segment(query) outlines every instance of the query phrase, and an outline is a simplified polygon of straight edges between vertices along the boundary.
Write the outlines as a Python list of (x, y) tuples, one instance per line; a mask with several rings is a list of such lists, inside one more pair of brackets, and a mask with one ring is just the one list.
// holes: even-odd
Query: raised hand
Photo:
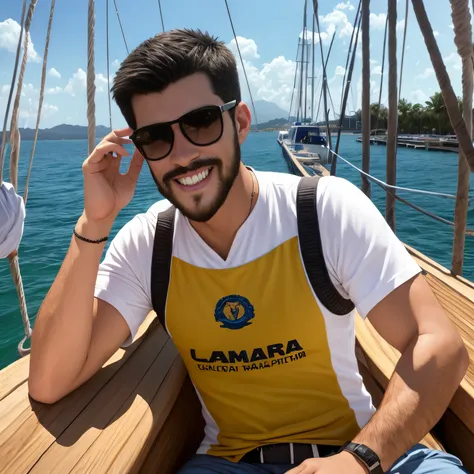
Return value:
[(134, 194), (137, 181), (145, 158), (136, 150), (133, 155), (127, 173), (121, 174), (120, 167), (122, 157), (129, 154), (123, 145), (133, 143), (127, 138), (132, 132), (132, 128), (123, 129), (115, 130), (106, 136), (96, 147), (91, 154), (84, 162), (82, 166), (84, 181), (84, 213), (88, 221), (114, 220), (118, 214), (131, 200)]

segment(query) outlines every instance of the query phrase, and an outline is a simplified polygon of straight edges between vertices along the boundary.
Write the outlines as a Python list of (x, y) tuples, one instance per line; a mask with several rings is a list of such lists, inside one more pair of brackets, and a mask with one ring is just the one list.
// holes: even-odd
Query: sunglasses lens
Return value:
[(139, 130), (135, 138), (136, 143), (144, 152), (147, 157), (155, 159), (159, 159), (167, 155), (172, 147), (173, 139), (173, 132), (171, 126), (158, 124)]
[(182, 131), (193, 144), (204, 146), (212, 143), (219, 139), (222, 133), (222, 123), (221, 112), (218, 107), (206, 107), (208, 108), (199, 109), (191, 112), (182, 117), (181, 123)]

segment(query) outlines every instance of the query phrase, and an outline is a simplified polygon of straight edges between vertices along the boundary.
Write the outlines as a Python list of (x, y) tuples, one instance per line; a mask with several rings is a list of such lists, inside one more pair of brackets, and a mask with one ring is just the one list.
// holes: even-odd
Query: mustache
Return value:
[(211, 166), (221, 166), (222, 162), (219, 158), (215, 157), (209, 158), (197, 159), (191, 162), (188, 166), (184, 167), (180, 166), (169, 172), (165, 174), (163, 178), (163, 182), (165, 183), (176, 178), (181, 175), (193, 171), (202, 167)]

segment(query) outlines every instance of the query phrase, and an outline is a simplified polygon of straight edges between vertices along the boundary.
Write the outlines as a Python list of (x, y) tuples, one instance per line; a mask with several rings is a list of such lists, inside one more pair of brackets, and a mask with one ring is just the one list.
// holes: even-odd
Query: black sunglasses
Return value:
[(188, 141), (197, 146), (208, 146), (218, 141), (222, 137), (223, 131), (223, 113), (231, 109), (236, 106), (238, 101), (234, 100), (220, 106), (214, 105), (206, 106), (196, 109), (185, 114), (176, 120), (168, 122), (149, 125), (141, 128), (134, 131), (130, 137), (136, 147), (145, 159), (152, 161), (160, 160), (168, 156), (173, 148), (174, 140), (174, 132), (172, 128), (173, 124), (178, 123), (181, 131)]

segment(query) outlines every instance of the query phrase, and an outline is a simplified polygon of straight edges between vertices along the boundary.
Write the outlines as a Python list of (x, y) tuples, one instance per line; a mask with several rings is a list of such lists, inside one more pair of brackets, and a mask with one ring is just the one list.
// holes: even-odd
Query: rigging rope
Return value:
[[(395, 193), (392, 193), (392, 190), (398, 190), (411, 192), (421, 194), (430, 195), (452, 199), (456, 200), (456, 197), (452, 195), (442, 193), (420, 190), (410, 188), (406, 188), (388, 184), (363, 171), (338, 154), (334, 151), (331, 152), (344, 162), (359, 172), (359, 173), (377, 184), (388, 193), (392, 195), (394, 198), (420, 212), (438, 221), (454, 227), (454, 223), (448, 220), (438, 216), (402, 198)], [(474, 236), (474, 229), (466, 229), (466, 235)]]
[(11, 145), (10, 164), (10, 181), (16, 190), (18, 187), (18, 164), (20, 152), (20, 144), (21, 140), (18, 125), (20, 100), (21, 96), (24, 75), (28, 54), (29, 31), (33, 14), (36, 6), (37, 0), (31, 0), (27, 15), (25, 22), (24, 41), (24, 48), (22, 62), (21, 64), (15, 100), (12, 115), (10, 129), (10, 141)]
[(257, 129), (258, 127), (258, 122), (256, 110), (251, 91), (250, 85), (247, 76), (245, 67), (241, 53), (239, 45), (233, 23), (230, 11), (227, 0), (224, 0), (227, 10), (230, 22), (237, 48), (238, 52), (241, 62), (248, 89), (254, 113), (256, 125), (257, 123)]
[(26, 11), (26, 0), (23, 0), (22, 12), (20, 28), (20, 34), (17, 47), (15, 63), (12, 78), (7, 106), (5, 114), (4, 121), (2, 136), (2, 140), (0, 152), (0, 186), (2, 183), (4, 155), (6, 144), (6, 131), (9, 113), (10, 108), (18, 69), (19, 59), (21, 48), (22, 39), (24, 30), (24, 23)]
[(29, 182), (31, 173), (33, 160), (38, 136), (40, 122), (43, 102), (46, 77), (47, 60), (48, 56), (49, 49), (50, 37), (55, 6), (55, 0), (51, 0), (51, 4), (49, 20), (47, 34), (44, 52), (41, 83), (37, 117), (35, 133), (33, 142), (25, 185), (23, 199), (26, 206), (28, 195)]
[(88, 55), (87, 78), (87, 108), (88, 130), (88, 153), (91, 154), (95, 147), (96, 135), (95, 110), (95, 93), (96, 89), (95, 84), (94, 49), (95, 23), (95, 17), (94, 0), (89, 0), (88, 5)]
[(405, 22), (404, 33), (402, 50), (401, 63), (400, 73), (399, 92), (398, 90), (399, 97), (401, 97), (402, 83), (403, 71), (404, 61), (406, 40), (407, 30), (408, 21), (409, 5), (409, 0), (406, 0), (405, 18)]
[(376, 124), (375, 130), (378, 130), (379, 119), (380, 115), (380, 111), (382, 95), (383, 84), (384, 76), (384, 72), (386, 52), (386, 43), (388, 31), (388, 16), (387, 14), (385, 25), (385, 29), (383, 46), (383, 50), (381, 70), (381, 79), (379, 93), (378, 106)]
[[(473, 53), (472, 42), (472, 38), (471, 15), (469, 9), (469, 5), (467, 1), (451, 0), (452, 16), (455, 36), (454, 41), (462, 61), (463, 118), (469, 136), (472, 142), (472, 98), (474, 85), (473, 80), (472, 57)], [(455, 212), (455, 225), (452, 262), (452, 272), (459, 275), (462, 271), (465, 249), (465, 239), (464, 235), (467, 224), (468, 202), (470, 183), (470, 167), (463, 153), (460, 151), (458, 162), (458, 174), (457, 197)]]
[[(342, 104), (343, 100), (344, 92), (346, 87), (346, 83), (347, 73), (349, 65), (349, 61), (351, 57), (352, 49), (354, 45), (354, 35), (356, 30), (361, 28), (357, 26), (359, 23), (359, 16), (361, 12), (362, 0), (359, 0), (359, 7), (358, 5), (356, 16), (354, 20), (354, 25), (352, 29), (351, 40), (350, 40), (348, 53), (346, 59), (345, 70), (342, 83), (340, 103)], [(357, 42), (354, 46), (357, 47)], [(357, 33), (358, 35), (358, 30)]]
[(165, 29), (163, 17), (161, 4), (161, 0), (158, 0), (160, 14), (162, 26), (163, 33), (165, 30)]
[(112, 124), (111, 98), (110, 87), (110, 66), (109, 43), (109, 0), (106, 0), (106, 44), (107, 78), (108, 89), (107, 90), (108, 99), (109, 119), (109, 124), (110, 130), (111, 132), (113, 127)]
[(294, 94), (296, 86), (297, 75), (298, 67), (298, 58), (299, 48), (299, 44), (298, 42), (296, 58), (295, 63), (295, 67), (294, 84), (293, 86), (291, 98), (289, 112), (288, 122), (290, 122), (291, 117), (291, 113), (293, 104)]
[(125, 36), (121, 20), (119, 12), (117, 5), (116, 0), (114, 0), (114, 4), (119, 24), (124, 42), (127, 53), (128, 54), (129, 54), (129, 50), (127, 42)]

